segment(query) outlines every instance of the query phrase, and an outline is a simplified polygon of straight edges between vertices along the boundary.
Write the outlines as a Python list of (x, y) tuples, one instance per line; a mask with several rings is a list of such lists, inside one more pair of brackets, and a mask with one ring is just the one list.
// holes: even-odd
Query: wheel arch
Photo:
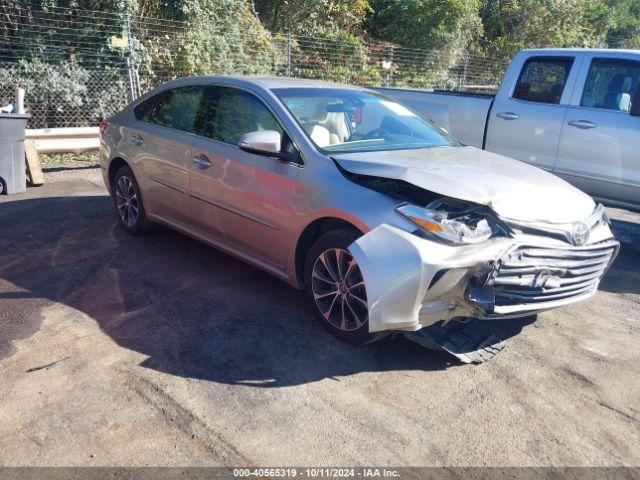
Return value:
[(349, 221), (342, 218), (330, 216), (325, 216), (314, 220), (305, 227), (300, 235), (296, 244), (294, 262), (296, 283), (300, 286), (304, 284), (304, 273), (305, 261), (310, 248), (317, 239), (322, 235), (330, 231), (341, 229), (352, 229), (361, 235), (364, 234), (363, 228), (356, 226), (354, 222)]
[(116, 172), (123, 166), (128, 166), (131, 168), (129, 164), (126, 160), (121, 157), (114, 157), (110, 162), (108, 167), (107, 176), (109, 184), (109, 190), (113, 195), (113, 181), (115, 177)]

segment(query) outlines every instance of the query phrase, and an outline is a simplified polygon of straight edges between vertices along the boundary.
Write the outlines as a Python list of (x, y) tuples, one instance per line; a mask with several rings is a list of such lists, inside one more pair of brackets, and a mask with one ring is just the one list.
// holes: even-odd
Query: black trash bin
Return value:
[(26, 191), (26, 171), (24, 145), (26, 123), (30, 119), (30, 114), (0, 114), (0, 193), (5, 194), (21, 193)]

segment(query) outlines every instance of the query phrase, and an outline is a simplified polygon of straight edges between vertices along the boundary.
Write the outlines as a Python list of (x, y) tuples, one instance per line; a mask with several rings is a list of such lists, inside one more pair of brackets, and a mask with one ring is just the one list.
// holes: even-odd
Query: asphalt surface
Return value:
[(499, 323), (496, 327), (507, 340), (507, 347), (492, 360), (479, 366), (465, 365), (445, 353), (430, 351), (401, 337), (361, 348), (338, 342), (315, 323), (301, 293), (242, 262), (164, 228), (144, 238), (130, 238), (118, 227), (115, 212), (96, 168), (54, 169), (46, 174), (47, 185), (0, 201), (0, 465), (132, 466), (159, 465), (384, 466), (603, 466), (640, 465), (640, 246), (640, 215), (615, 209), (610, 212), (626, 243), (594, 299), (527, 319)]

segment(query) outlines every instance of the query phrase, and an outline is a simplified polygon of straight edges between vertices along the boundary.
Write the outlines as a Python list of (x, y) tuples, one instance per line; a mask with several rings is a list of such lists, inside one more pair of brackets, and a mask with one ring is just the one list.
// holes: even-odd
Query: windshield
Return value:
[(456, 141), (441, 129), (399, 103), (372, 92), (352, 89), (322, 88), (286, 88), (273, 90), (275, 94), (285, 105), (315, 145), (325, 153), (341, 153), (423, 148), (440, 146), (457, 145)]

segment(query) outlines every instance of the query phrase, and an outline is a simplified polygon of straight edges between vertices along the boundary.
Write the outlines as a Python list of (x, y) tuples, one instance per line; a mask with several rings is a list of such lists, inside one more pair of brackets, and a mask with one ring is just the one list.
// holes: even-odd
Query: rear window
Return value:
[(158, 125), (188, 132), (194, 132), (196, 118), (200, 109), (205, 90), (204, 86), (197, 85), (195, 86), (185, 86), (163, 91), (147, 100), (134, 107), (134, 114), (137, 119)]
[(519, 77), (512, 98), (533, 102), (549, 104), (559, 104), (574, 60), (573, 57), (532, 57), (525, 62)]
[(153, 107), (156, 96), (154, 96), (142, 102), (134, 107), (134, 116), (139, 120), (147, 121), (151, 110)]

